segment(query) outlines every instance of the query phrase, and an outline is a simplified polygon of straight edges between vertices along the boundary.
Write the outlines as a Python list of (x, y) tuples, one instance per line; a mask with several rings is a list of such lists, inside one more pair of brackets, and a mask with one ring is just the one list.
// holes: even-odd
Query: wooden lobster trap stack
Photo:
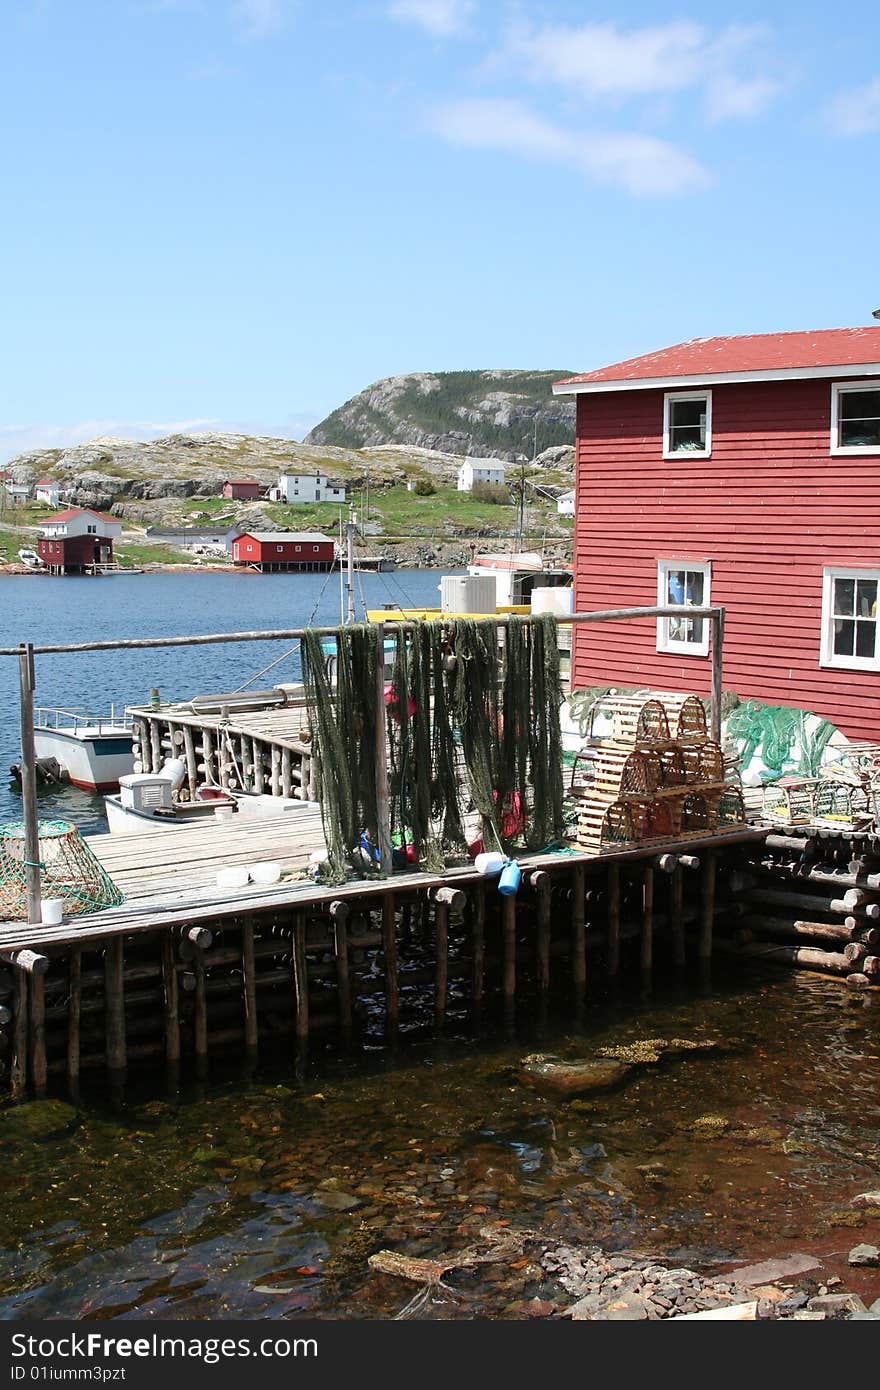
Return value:
[(701, 835), (743, 824), (745, 816), (741, 792), (726, 779), (721, 746), (708, 738), (704, 705), (695, 695), (649, 691), (603, 699), (603, 712), (611, 718), (611, 737), (597, 746), (594, 782), (579, 797), (577, 846), (591, 853)]

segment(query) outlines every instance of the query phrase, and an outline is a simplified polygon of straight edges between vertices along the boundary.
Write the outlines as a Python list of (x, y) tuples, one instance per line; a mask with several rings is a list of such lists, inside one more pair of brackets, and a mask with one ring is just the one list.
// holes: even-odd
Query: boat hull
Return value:
[(118, 789), (120, 776), (133, 772), (132, 738), (129, 731), (122, 729), (113, 732), (90, 735), (87, 730), (70, 731), (36, 728), (33, 736), (36, 758), (54, 758), (66, 773), (71, 784), (87, 791), (106, 792)]

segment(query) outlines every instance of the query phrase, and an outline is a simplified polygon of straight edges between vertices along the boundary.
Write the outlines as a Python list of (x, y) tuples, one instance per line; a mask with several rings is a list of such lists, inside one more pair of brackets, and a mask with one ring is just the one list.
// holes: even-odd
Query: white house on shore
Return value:
[(479, 483), (504, 484), (505, 480), (506, 466), (502, 461), (490, 458), (466, 458), (459, 468), (457, 478), (457, 491), (471, 492), (474, 485)]
[(60, 485), (52, 480), (41, 480), (34, 485), (34, 494), (36, 502), (45, 504), (54, 508), (58, 507), (60, 499)]
[(31, 493), (31, 488), (29, 484), (18, 483), (12, 480), (4, 482), (4, 487), (9, 503), (14, 506), (19, 506), (23, 505), (30, 499)]
[(331, 481), (328, 476), (317, 470), (309, 473), (282, 473), (277, 484), (269, 490), (270, 500), (289, 504), (304, 503), (329, 502), (344, 504), (346, 499), (346, 487), (337, 481)]
[(557, 513), (560, 515), (573, 517), (575, 513), (575, 494), (574, 490), (570, 490), (560, 495), (557, 499)]

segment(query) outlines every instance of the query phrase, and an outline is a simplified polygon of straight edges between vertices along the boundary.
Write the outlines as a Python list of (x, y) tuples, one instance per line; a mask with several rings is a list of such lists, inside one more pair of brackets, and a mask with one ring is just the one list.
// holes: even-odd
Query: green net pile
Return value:
[[(41, 897), (63, 899), (65, 916), (81, 915), (121, 904), (125, 898), (74, 826), (62, 820), (38, 821)], [(0, 919), (27, 920), (27, 861), (24, 823), (0, 825)]]
[[(394, 842), (412, 848), (412, 861), (433, 869), (466, 849), (465, 819), (468, 812), (477, 811), (486, 849), (543, 848), (564, 834), (559, 661), (555, 618), (542, 614), (530, 619), (512, 617), (501, 642), (495, 620), (456, 619), (447, 623), (426, 622), (395, 628), (391, 686), (384, 692), (391, 826)], [(318, 750), (318, 773), (331, 882), (348, 876), (351, 852), (365, 830), (374, 845), (377, 840), (376, 770), (377, 666), (381, 656), (375, 627), (342, 628), (337, 634), (337, 699), (325, 671), (320, 640), (312, 633), (304, 639), (304, 678)]]
[(818, 718), (814, 728), (807, 728), (806, 721), (813, 716), (795, 707), (765, 705), (749, 699), (731, 711), (727, 718), (727, 733), (737, 744), (741, 766), (746, 769), (757, 752), (768, 770), (766, 776), (780, 775), (784, 771), (813, 777), (818, 775), (824, 750), (836, 727), (826, 720)]

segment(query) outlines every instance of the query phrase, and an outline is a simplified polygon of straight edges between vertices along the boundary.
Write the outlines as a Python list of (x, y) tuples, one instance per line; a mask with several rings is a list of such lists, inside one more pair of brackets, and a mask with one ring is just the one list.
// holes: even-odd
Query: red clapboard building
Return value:
[(725, 606), (724, 688), (766, 703), (801, 707), (828, 718), (851, 737), (880, 739), (880, 614), (880, 326), (695, 340), (557, 382), (553, 393), (577, 395), (574, 573), (576, 611), (681, 603), (683, 617), (582, 626), (575, 630), (571, 688), (615, 684), (708, 692), (710, 685), (709, 624), (686, 617), (687, 603)]
[(122, 524), (118, 519), (90, 509), (70, 508), (45, 519), (42, 525), (42, 535), (37, 544), (38, 554), (50, 571), (56, 574), (83, 573), (97, 565), (113, 564), (113, 542), (122, 534)]
[(235, 565), (249, 566), (263, 572), (286, 570), (325, 571), (332, 567), (335, 557), (335, 542), (321, 532), (274, 532), (246, 532), (234, 539), (232, 545), (232, 558)]
[(223, 485), (222, 494), (225, 499), (238, 500), (259, 500), (263, 491), (263, 487), (257, 480), (226, 480)]

